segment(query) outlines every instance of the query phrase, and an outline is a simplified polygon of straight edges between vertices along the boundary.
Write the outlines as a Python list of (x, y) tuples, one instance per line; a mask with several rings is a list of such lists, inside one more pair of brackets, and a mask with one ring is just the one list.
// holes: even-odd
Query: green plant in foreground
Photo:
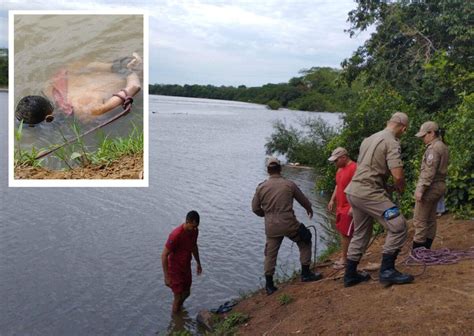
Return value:
[(102, 134), (102, 139), (101, 139), (97, 150), (88, 156), (93, 164), (100, 164), (105, 163), (107, 164), (125, 155), (130, 155), (142, 153), (144, 144), (143, 132), (138, 130), (135, 126), (132, 131), (126, 138), (120, 138), (110, 139)]
[(191, 332), (187, 330), (182, 330), (184, 331), (174, 331), (174, 332), (169, 335), (171, 336), (192, 336), (192, 333)]
[(285, 293), (278, 296), (278, 300), (281, 306), (282, 305), (286, 305), (294, 301), (294, 298), (289, 295)]
[(31, 151), (23, 150), (21, 147), (21, 142), (23, 135), (22, 130), (23, 132), (23, 121), (21, 121), (19, 127), (15, 131), (14, 137), (15, 137), (16, 148), (14, 152), (14, 167), (22, 166), (23, 167), (27, 166), (36, 167), (41, 167), (41, 160), (37, 160), (36, 158), (39, 152), (34, 146)]
[(249, 320), (249, 316), (238, 312), (235, 312), (230, 314), (222, 320), (216, 324), (214, 330), (210, 335), (221, 336), (228, 335), (232, 335), (236, 332), (239, 325), (243, 324)]

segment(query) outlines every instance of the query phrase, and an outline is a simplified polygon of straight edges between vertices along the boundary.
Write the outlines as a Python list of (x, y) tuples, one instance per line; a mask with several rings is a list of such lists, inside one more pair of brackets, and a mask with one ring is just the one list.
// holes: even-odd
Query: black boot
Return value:
[(309, 282), (316, 281), (322, 279), (322, 275), (320, 273), (316, 272), (314, 273), (310, 271), (309, 266), (310, 265), (302, 265), (301, 280), (303, 282)]
[(431, 247), (433, 243), (433, 239), (431, 239), (427, 238), (425, 243), (424, 245), (427, 249), (431, 249)]
[(266, 281), (266, 285), (265, 288), (267, 295), (270, 295), (274, 293), (278, 288), (274, 286), (273, 280), (273, 276), (271, 275), (266, 275), (265, 277)]
[(357, 266), (359, 262), (348, 259), (347, 258), (347, 262), (344, 277), (344, 287), (350, 287), (358, 284), (362, 282), (367, 281), (370, 279), (370, 275), (366, 272), (358, 272), (357, 270)]
[(415, 278), (409, 274), (405, 274), (401, 273), (395, 269), (395, 261), (397, 257), (398, 253), (394, 254), (383, 254), (382, 262), (380, 270), (379, 279), (380, 283), (385, 285), (398, 284), (404, 284), (412, 282)]
[(413, 241), (412, 250), (413, 250), (420, 247), (426, 247), (426, 245), (425, 245), (426, 243), (419, 243), (415, 241)]

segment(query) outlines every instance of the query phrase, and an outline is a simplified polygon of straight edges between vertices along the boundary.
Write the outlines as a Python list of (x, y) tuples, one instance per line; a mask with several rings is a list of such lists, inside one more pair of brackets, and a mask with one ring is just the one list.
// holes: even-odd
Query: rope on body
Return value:
[(122, 99), (122, 105), (123, 111), (119, 113), (113, 117), (87, 131), (80, 135), (65, 142), (64, 143), (46, 151), (44, 151), (38, 154), (35, 159), (36, 160), (40, 159), (56, 151), (65, 146), (75, 142), (81, 138), (111, 123), (129, 113), (132, 107), (133, 99), (131, 96), (130, 97), (124, 88), (118, 92), (122, 91), (126, 94), (123, 96), (118, 93), (112, 95)]

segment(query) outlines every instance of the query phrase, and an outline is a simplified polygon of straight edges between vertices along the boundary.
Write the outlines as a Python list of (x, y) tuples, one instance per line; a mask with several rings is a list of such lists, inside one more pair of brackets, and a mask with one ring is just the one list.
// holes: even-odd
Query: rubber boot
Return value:
[(367, 281), (370, 279), (370, 275), (366, 272), (358, 272), (357, 269), (359, 262), (348, 259), (347, 260), (346, 267), (344, 277), (344, 287), (350, 287), (358, 284), (362, 282)]
[(278, 288), (274, 286), (273, 277), (272, 275), (267, 275), (265, 276), (266, 282), (265, 288), (267, 295), (270, 295), (274, 293), (274, 292), (278, 290)]
[(427, 238), (425, 244), (424, 243), (425, 248), (430, 249), (431, 249), (431, 247), (433, 243), (433, 239), (431, 239)]
[(420, 247), (426, 247), (426, 245), (425, 245), (426, 243), (419, 243), (415, 241), (413, 241), (412, 250), (413, 250)]
[(309, 282), (316, 281), (322, 279), (322, 275), (321, 274), (317, 272), (313, 273), (309, 268), (311, 266), (307, 265), (302, 265), (301, 280), (303, 282)]
[(408, 274), (404, 274), (395, 269), (395, 261), (397, 257), (398, 253), (393, 254), (383, 254), (382, 258), (382, 262), (380, 270), (379, 279), (380, 283), (385, 284), (383, 285), (402, 284), (411, 283), (414, 279), (413, 275)]

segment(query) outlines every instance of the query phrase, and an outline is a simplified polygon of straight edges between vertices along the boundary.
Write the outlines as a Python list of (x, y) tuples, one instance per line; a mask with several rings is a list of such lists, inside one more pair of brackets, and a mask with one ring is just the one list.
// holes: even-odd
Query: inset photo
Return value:
[(148, 72), (147, 17), (145, 13), (120, 13), (53, 11), (10, 11), (9, 64), (9, 186), (148, 186)]

